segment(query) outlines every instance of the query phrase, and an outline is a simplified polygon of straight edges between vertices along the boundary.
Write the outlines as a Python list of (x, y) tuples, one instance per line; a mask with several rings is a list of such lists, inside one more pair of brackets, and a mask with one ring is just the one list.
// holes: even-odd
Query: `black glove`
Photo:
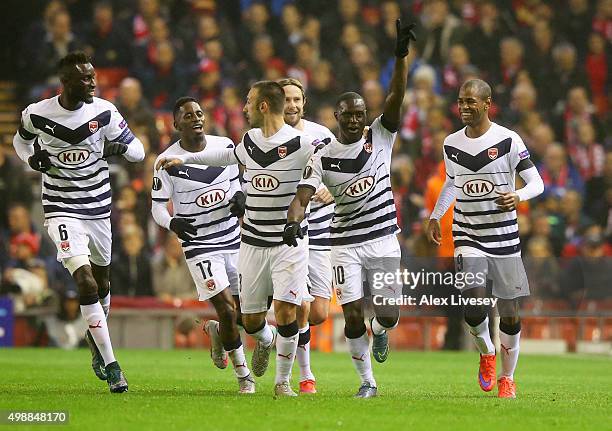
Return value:
[(172, 218), (170, 222), (170, 230), (176, 233), (179, 238), (184, 241), (190, 241), (197, 233), (197, 229), (191, 224), (196, 220), (193, 218)]
[(110, 142), (106, 141), (104, 147), (103, 154), (103, 158), (106, 158), (110, 156), (123, 155), (127, 150), (129, 145), (119, 142)]
[(410, 40), (416, 41), (416, 37), (414, 31), (413, 31), (417, 24), (413, 23), (406, 26), (401, 26), (401, 20), (397, 18), (396, 23), (397, 36), (395, 50), (395, 56), (398, 58), (403, 58), (407, 56), (409, 52), (409, 46)]
[(246, 196), (242, 191), (237, 191), (229, 201), (230, 205), (230, 213), (235, 216), (239, 218), (243, 216), (245, 212), (245, 208)]
[(53, 166), (50, 159), (49, 154), (47, 150), (41, 150), (39, 151), (35, 151), (33, 155), (28, 158), (28, 163), (30, 167), (34, 170), (41, 172), (47, 172)]
[(300, 223), (296, 222), (290, 222), (285, 225), (283, 233), (283, 241), (285, 245), (297, 247), (298, 245), (296, 238), (303, 239), (304, 236), (300, 227)]

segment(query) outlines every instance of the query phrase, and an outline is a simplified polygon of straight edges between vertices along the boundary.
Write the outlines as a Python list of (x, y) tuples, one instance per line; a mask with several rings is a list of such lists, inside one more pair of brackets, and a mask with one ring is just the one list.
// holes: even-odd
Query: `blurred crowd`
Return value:
[[(336, 131), (333, 104), (342, 91), (358, 91), (366, 101), (370, 121), (381, 114), (392, 70), (396, 18), (417, 22), (417, 42), (410, 50), (409, 84), (392, 165), (392, 176), (405, 260), (411, 256), (452, 256), (452, 241), (446, 241), (441, 248), (432, 247), (424, 238), (423, 227), (443, 183), (442, 145), (445, 136), (461, 127), (455, 102), (461, 82), (472, 77), (484, 78), (493, 88), (492, 120), (519, 132), (545, 182), (545, 195), (519, 207), (519, 223), (527, 269), (545, 281), (532, 281), (533, 294), (546, 298), (570, 297), (565, 275), (586, 268), (579, 258), (605, 258), (612, 255), (612, 137), (610, 132), (610, 59), (612, 38), (612, 0), (267, 0), (194, 0), (70, 1), (52, 0), (47, 2), (41, 17), (29, 23), (21, 35), (19, 83), (24, 105), (56, 94), (59, 84), (55, 69), (56, 61), (73, 49), (83, 49), (91, 55), (98, 74), (98, 95), (114, 102), (145, 146), (147, 157), (142, 164), (115, 163), (111, 168), (114, 194), (112, 290), (114, 295), (154, 295), (168, 302), (196, 297), (177, 238), (157, 228), (150, 216), (150, 189), (154, 159), (173, 139), (171, 107), (178, 96), (191, 95), (199, 99), (207, 114), (206, 133), (227, 136), (238, 143), (247, 126), (241, 110), (250, 84), (261, 79), (298, 78), (307, 91), (306, 117)], [(39, 201), (39, 173), (30, 173), (9, 148), (0, 148), (0, 206), (2, 291), (23, 291), (23, 307), (42, 302), (54, 292), (65, 298), (74, 287), (67, 273), (55, 260), (55, 251), (44, 230)], [(599, 294), (609, 298), (611, 272), (607, 270), (608, 288)], [(22, 186), (25, 172), (32, 183), (31, 190)], [(577, 258), (566, 266), (556, 257)], [(450, 239), (450, 220), (447, 215), (445, 236)]]

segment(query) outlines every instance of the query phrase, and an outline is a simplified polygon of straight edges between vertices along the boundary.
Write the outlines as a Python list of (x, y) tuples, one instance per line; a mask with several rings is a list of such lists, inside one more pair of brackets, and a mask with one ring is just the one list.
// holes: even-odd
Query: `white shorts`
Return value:
[(52, 240), (55, 244), (57, 249), (57, 260), (63, 262), (65, 259), (81, 255), (87, 255), (92, 263), (99, 266), (108, 266), (111, 262), (111, 249), (112, 245), (111, 224), (109, 218), (104, 219), (84, 220), (66, 217), (57, 217), (45, 221), (45, 225)]
[(309, 291), (310, 295), (324, 298), (330, 300), (332, 293), (332, 275), (331, 254), (331, 250), (325, 250), (309, 249), (308, 264)]
[(530, 295), (528, 280), (521, 256), (488, 256), (480, 250), (472, 247), (461, 246), (456, 248), (454, 252), (455, 260), (455, 287), (461, 290), (466, 290), (478, 287), (486, 287), (490, 282), (493, 296), (499, 298), (508, 300)]
[(307, 284), (308, 256), (307, 241), (298, 239), (298, 247), (290, 247), (286, 245), (271, 247), (255, 247), (242, 242), (240, 246), (239, 267), (239, 278), (241, 313), (248, 314), (263, 312), (268, 309), (268, 297), (272, 296), (275, 300), (301, 305), (302, 299), (307, 293)]
[(390, 272), (395, 274), (400, 268), (401, 249), (396, 236), (390, 235), (379, 240), (362, 245), (351, 247), (344, 247), (332, 246), (331, 259), (334, 285), (339, 303), (343, 305), (360, 299), (364, 296), (363, 281), (367, 280), (373, 294), (379, 294), (387, 297), (400, 298), (402, 293), (402, 284), (394, 282), (375, 290), (373, 286), (377, 286), (378, 274)]
[(203, 255), (187, 260), (187, 264), (196, 287), (199, 301), (205, 301), (216, 295), (220, 292), (229, 287), (232, 295), (238, 295), (239, 291), (238, 282), (238, 272), (237, 268), (238, 258), (238, 251), (230, 253), (223, 253), (211, 255)]

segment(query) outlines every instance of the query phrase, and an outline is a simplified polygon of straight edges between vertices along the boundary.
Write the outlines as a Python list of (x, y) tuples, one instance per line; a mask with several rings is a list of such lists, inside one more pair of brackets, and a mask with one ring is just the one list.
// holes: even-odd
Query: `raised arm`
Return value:
[(416, 27), (414, 23), (404, 26), (403, 27), (399, 18), (396, 22), (397, 34), (395, 53), (396, 58), (388, 95), (385, 102), (384, 111), (381, 121), (384, 127), (391, 132), (396, 132), (400, 124), (400, 111), (407, 85), (408, 65), (408, 61), (407, 57), (409, 50), (409, 46), (410, 40), (417, 41), (413, 29)]

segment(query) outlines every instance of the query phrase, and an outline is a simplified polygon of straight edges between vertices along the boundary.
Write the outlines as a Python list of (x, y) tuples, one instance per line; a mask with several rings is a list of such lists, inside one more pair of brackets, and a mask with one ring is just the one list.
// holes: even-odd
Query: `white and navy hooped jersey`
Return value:
[[(330, 245), (329, 235), (330, 231), (331, 221), (334, 211), (334, 202), (326, 204), (312, 201), (310, 207), (310, 211), (308, 222), (309, 248), (320, 250), (328, 250)], [(328, 128), (317, 123), (306, 120), (302, 120), (304, 125), (304, 133), (319, 140), (326, 145), (336, 138)]]
[(444, 159), (447, 174), (454, 182), (457, 192), (452, 229), (455, 247), (464, 246), (473, 247), (492, 256), (505, 256), (520, 255), (520, 243), (516, 211), (503, 211), (498, 209), (494, 201), (498, 196), (497, 192), (515, 192), (515, 173), (532, 165), (529, 160), (529, 152), (518, 134), (493, 122), (488, 131), (481, 136), (473, 139), (466, 136), (466, 127), (448, 136), (444, 143)]
[(78, 109), (73, 111), (67, 110), (59, 104), (59, 95), (30, 105), (22, 113), (21, 124), (18, 133), (25, 141), (33, 141), (49, 152), (51, 161), (55, 167), (42, 174), (42, 203), (46, 219), (57, 217), (67, 217), (83, 219), (99, 219), (109, 217), (111, 212), (111, 193), (108, 163), (102, 158), (105, 139), (112, 141), (118, 141), (128, 144), (133, 141), (134, 137), (127, 124), (114, 105), (106, 100), (94, 97), (92, 103), (85, 103)]
[(330, 229), (331, 246), (360, 245), (399, 232), (395, 205), (391, 188), (390, 175), (391, 151), (397, 134), (384, 129), (379, 116), (371, 125), (367, 137), (351, 144), (345, 145), (335, 139), (315, 156), (304, 170), (300, 185), (317, 189), (320, 183), (324, 183), (335, 198), (335, 210)]
[[(244, 177), (247, 187), (246, 207), (242, 225), (242, 242), (253, 246), (271, 247), (283, 244), (282, 235), (287, 219), (287, 210), (295, 194), (304, 168), (315, 151), (319, 141), (285, 124), (277, 133), (267, 138), (263, 136), (261, 129), (251, 129), (245, 134), (241, 143), (235, 149), (235, 155), (238, 161), (246, 166)], [(302, 223), (303, 233), (307, 232), (307, 220)]]
[[(240, 239), (240, 228), (238, 219), (229, 212), (230, 200), (237, 191), (241, 191), (238, 168), (236, 164), (224, 167), (214, 167), (197, 164), (188, 164), (171, 167), (165, 170), (155, 171), (152, 186), (152, 200), (158, 202), (172, 201), (174, 217), (189, 218), (196, 219), (192, 224), (197, 228), (197, 235), (190, 241), (181, 241), (186, 260), (205, 254), (217, 254), (239, 249)], [(230, 138), (206, 135), (206, 148), (216, 149), (235, 148)], [(180, 146), (180, 141), (177, 141), (158, 156), (158, 160), (189, 153)]]

